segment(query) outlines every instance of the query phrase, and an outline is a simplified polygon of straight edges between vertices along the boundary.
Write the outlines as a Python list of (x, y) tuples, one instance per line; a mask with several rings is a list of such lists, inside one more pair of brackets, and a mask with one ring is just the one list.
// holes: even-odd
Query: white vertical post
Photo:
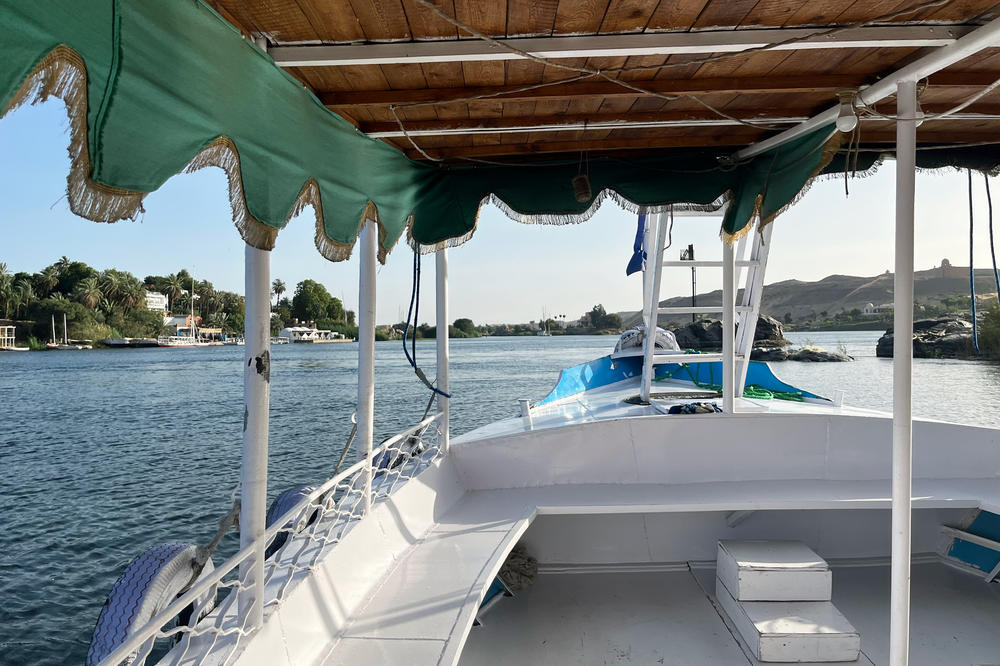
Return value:
[(723, 241), (723, 302), (722, 337), (723, 411), (730, 414), (734, 412), (735, 398), (734, 392), (735, 388), (734, 348), (735, 344), (735, 270), (734, 247), (729, 243)]
[[(436, 366), (437, 388), (444, 393), (450, 393), (449, 386), (449, 322), (448, 299), (448, 266), (447, 249), (443, 248), (436, 253), (436, 349), (437, 353)], [(447, 453), (450, 443), (449, 408), (449, 398), (438, 394), (437, 399), (438, 411), (441, 415), (439, 426), (441, 434), (441, 448), (443, 452)]]
[(642, 287), (643, 307), (642, 309), (644, 326), (649, 324), (649, 309), (651, 305), (651, 300), (650, 295), (652, 284), (652, 273), (649, 269), (650, 265), (649, 251), (653, 246), (653, 233), (652, 222), (655, 217), (651, 214), (642, 215), (644, 219), (644, 227), (642, 251), (646, 253), (647, 257), (646, 261), (643, 265), (643, 280)]
[(899, 81), (897, 88), (896, 202), (894, 288), (893, 416), (892, 467), (890, 649), (890, 666), (904, 666), (908, 665), (910, 592), (912, 448), (912, 365), (914, 214), (916, 116), (916, 81)]
[(244, 583), (239, 599), (239, 613), (244, 619), (244, 628), (249, 631), (260, 627), (263, 621), (263, 597), (265, 544), (262, 538), (266, 525), (267, 497), (270, 355), (270, 252), (245, 245), (245, 296), (244, 421), (241, 480), (240, 548), (256, 545), (254, 556), (240, 565), (240, 578)]
[(374, 424), (374, 364), (377, 244), (377, 226), (373, 220), (365, 220), (360, 235), (359, 321), (358, 398), (357, 413), (359, 458), (365, 462), (363, 474), (363, 515), (368, 515), (372, 501), (372, 455)]
[[(668, 224), (664, 218), (664, 214), (659, 213), (646, 218), (650, 223), (650, 230), (649, 237), (651, 241), (646, 247), (646, 272), (651, 273), (652, 277), (649, 283), (649, 317), (646, 322), (646, 332), (643, 349), (644, 353), (640, 397), (643, 401), (649, 402), (651, 393), (651, 383), (654, 372), (654, 362), (656, 333), (658, 320), (659, 299), (663, 266), (663, 249), (666, 239)], [(656, 232), (654, 241), (652, 231), (655, 227)]]

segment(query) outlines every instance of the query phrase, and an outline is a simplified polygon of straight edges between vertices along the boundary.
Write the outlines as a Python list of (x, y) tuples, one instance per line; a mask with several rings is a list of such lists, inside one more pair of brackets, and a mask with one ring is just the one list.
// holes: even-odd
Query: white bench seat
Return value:
[(351, 619), (344, 633), (322, 663), (332, 665), (345, 665), (391, 663), (451, 664), (456, 662), (483, 598), (507, 555), (529, 524), (535, 509), (524, 502), (508, 501), (499, 506), (493, 499), (476, 494), (468, 494), (404, 554)]

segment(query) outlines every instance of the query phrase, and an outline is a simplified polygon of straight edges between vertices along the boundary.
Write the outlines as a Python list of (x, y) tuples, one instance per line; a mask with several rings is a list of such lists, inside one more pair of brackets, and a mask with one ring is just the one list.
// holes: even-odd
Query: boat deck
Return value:
[[(689, 571), (561, 575), (540, 574), (532, 587), (498, 603), (470, 635), (462, 655), (461, 666), (509, 663), (544, 665), (581, 664), (662, 664), (666, 666), (757, 666), (757, 662), (734, 635), (714, 604), (714, 568)], [(947, 664), (992, 664), (1000, 662), (1000, 585), (983, 583), (982, 579), (937, 563), (913, 565), (910, 666), (941, 666)], [(834, 567), (834, 602), (862, 636), (862, 657), (852, 664), (864, 666), (888, 665), (889, 569), (886, 565), (861, 567)]]

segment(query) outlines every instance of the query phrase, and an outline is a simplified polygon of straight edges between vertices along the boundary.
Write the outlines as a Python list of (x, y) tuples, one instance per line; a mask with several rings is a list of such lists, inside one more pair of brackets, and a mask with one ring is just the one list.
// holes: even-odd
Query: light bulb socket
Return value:
[(856, 91), (852, 90), (844, 90), (837, 93), (840, 104), (837, 118), (835, 123), (838, 130), (843, 133), (848, 133), (854, 131), (858, 124), (858, 118), (855, 106)]

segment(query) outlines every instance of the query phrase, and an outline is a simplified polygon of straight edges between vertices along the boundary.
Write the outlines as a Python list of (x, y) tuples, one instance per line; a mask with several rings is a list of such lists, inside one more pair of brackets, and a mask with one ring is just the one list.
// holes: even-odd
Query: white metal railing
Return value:
[[(363, 507), (383, 501), (442, 454), (440, 446), (442, 411), (426, 418), (416, 425), (390, 438), (372, 450), (371, 463), (374, 469), (370, 498), (365, 498), (367, 460), (362, 459), (310, 492), (265, 530), (260, 540), (250, 543), (212, 572), (204, 575), (198, 582), (132, 635), (102, 662), (100, 666), (115, 666), (125, 663), (141, 666), (155, 652), (166, 655), (168, 664), (194, 659), (225, 665), (238, 654), (242, 639), (253, 633), (250, 616), (238, 602), (242, 595), (262, 596), (265, 610), (280, 605), (292, 588), (321, 562), (323, 557), (365, 516)], [(272, 550), (266, 561), (262, 589), (253, 587), (238, 575), (241, 564), (252, 562), (261, 545)], [(177, 619), (190, 605), (194, 610), (186, 622)], [(214, 609), (206, 601), (222, 597)]]

